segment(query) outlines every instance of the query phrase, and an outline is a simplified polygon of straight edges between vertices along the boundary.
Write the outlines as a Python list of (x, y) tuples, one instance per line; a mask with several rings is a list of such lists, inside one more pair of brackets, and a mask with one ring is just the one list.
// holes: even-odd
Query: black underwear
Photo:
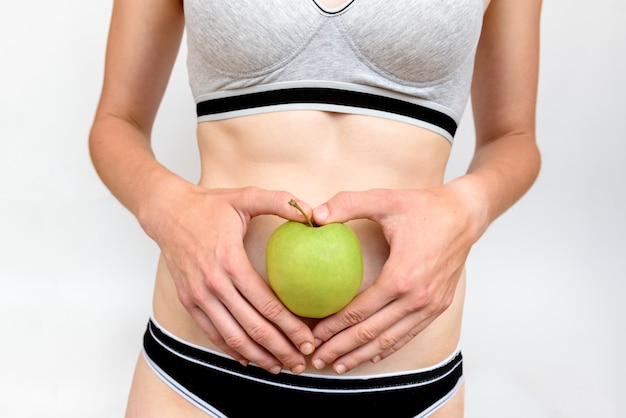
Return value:
[(256, 416), (283, 417), (344, 417), (353, 416), (395, 418), (426, 417), (440, 407), (455, 394), (463, 381), (462, 356), (460, 352), (435, 367), (408, 372), (354, 377), (307, 374), (295, 375), (289, 372), (273, 375), (254, 365), (244, 366), (229, 357), (185, 342), (160, 329), (152, 319), (144, 336), (144, 354), (149, 365), (163, 381), (203, 411), (216, 417), (247, 418)]

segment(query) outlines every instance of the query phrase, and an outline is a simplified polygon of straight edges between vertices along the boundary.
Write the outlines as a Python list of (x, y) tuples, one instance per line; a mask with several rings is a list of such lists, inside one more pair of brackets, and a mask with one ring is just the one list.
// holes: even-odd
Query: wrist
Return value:
[(475, 241), (486, 231), (492, 220), (487, 191), (477, 175), (467, 174), (448, 182), (445, 187), (452, 191), (457, 197), (468, 219)]
[(149, 236), (156, 240), (159, 234), (158, 230), (168, 224), (167, 220), (167, 216), (178, 212), (174, 206), (180, 204), (182, 200), (181, 196), (189, 193), (197, 186), (185, 180), (161, 166), (145, 173), (142, 180), (142, 195), (137, 197), (136, 206), (134, 212), (136, 218), (143, 229)]

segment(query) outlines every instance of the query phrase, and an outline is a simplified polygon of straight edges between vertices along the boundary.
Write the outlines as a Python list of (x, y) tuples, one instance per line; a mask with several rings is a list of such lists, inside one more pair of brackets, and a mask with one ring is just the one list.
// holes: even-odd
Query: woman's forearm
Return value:
[(537, 178), (541, 162), (540, 153), (533, 134), (519, 133), (504, 136), (488, 143), (477, 149), (466, 175), (459, 177), (449, 183), (462, 188), (465, 196), (472, 202), (476, 223), (476, 238), (480, 237), (492, 222), (507, 210), (527, 192)]
[(157, 192), (164, 193), (163, 189), (188, 184), (185, 180), (170, 171), (155, 159), (148, 136), (130, 122), (120, 117), (113, 115), (98, 115), (93, 125), (89, 140), (90, 153), (95, 169), (103, 182), (120, 202), (141, 221)]

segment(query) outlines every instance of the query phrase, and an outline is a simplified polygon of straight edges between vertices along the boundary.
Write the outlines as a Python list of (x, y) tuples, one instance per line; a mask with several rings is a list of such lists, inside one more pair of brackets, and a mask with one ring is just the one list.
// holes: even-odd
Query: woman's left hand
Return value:
[(315, 368), (321, 368), (332, 363), (336, 373), (342, 374), (367, 361), (378, 361), (398, 350), (423, 330), (452, 304), (456, 287), (471, 247), (483, 231), (484, 216), (475, 196), (461, 184), (452, 182), (442, 186), (420, 190), (391, 190), (381, 189), (359, 192), (341, 192), (324, 204), (314, 209), (314, 218), (318, 225), (367, 218), (379, 224), (390, 247), (389, 257), (376, 280), (341, 311), (324, 319), (315, 326), (313, 333), (319, 345), (312, 358)]

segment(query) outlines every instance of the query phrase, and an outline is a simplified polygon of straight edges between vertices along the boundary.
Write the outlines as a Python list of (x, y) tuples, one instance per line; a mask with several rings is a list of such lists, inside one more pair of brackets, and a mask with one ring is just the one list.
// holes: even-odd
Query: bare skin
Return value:
[[(172, 0), (117, 0), (114, 7), (103, 92), (90, 139), (93, 163), (105, 183), (162, 249), (154, 292), (154, 315), (163, 327), (187, 341), (227, 353), (244, 364), (252, 362), (274, 374), (282, 370), (360, 375), (419, 369), (445, 360), (458, 347), (465, 289), (464, 264), (469, 251), (488, 225), (526, 192), (538, 174), (539, 160), (534, 134), (538, 37), (539, 1), (492, 0), (487, 10), (476, 62), (473, 92), (477, 152), (467, 174), (443, 185), (443, 176), (451, 145), (437, 134), (411, 125), (371, 117), (314, 111), (288, 111), (199, 124), (197, 134), (203, 174), (196, 185), (177, 177), (156, 161), (150, 148), (150, 131), (179, 45), (183, 22), (181, 2)], [(341, 312), (317, 322), (297, 317), (282, 306), (265, 281), (264, 246), (271, 231), (285, 219), (302, 220), (302, 215), (286, 203), (293, 197), (321, 224), (338, 221), (350, 225), (362, 241), (366, 273), (360, 294)], [(157, 379), (140, 356), (129, 399), (127, 417), (176, 416), (207, 417)], [(463, 409), (463, 390), (434, 416), (461, 417)], [(323, 1), (324, 7), (338, 7), (343, 1)]]

